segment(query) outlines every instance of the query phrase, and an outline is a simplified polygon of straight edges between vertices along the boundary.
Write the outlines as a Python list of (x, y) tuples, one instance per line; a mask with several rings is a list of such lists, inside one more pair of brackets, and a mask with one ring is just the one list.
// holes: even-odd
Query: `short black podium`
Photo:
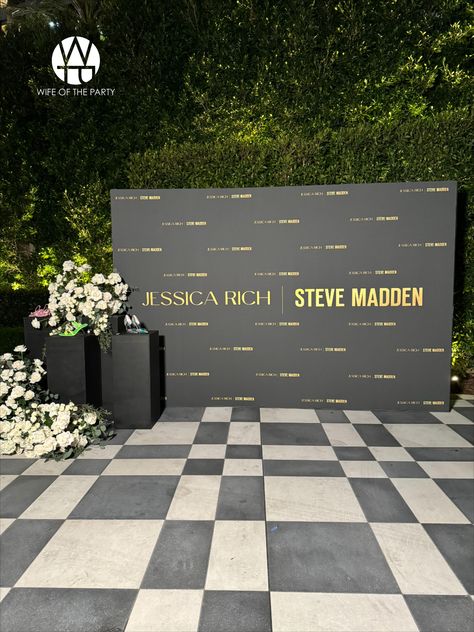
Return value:
[(116, 427), (132, 429), (143, 428), (149, 428), (156, 422), (160, 415), (160, 362), (159, 335), (158, 331), (151, 331), (147, 334), (125, 334), (112, 336), (112, 351), (111, 366), (112, 374), (109, 378), (111, 386), (111, 397), (105, 398), (112, 402), (111, 406), (104, 402), (105, 406), (111, 409), (112, 416)]
[(101, 378), (100, 347), (96, 336), (79, 334), (75, 336), (48, 336), (46, 340), (47, 373), (48, 387), (51, 392), (59, 395), (61, 402), (67, 403), (71, 401), (78, 405), (87, 403), (97, 406), (101, 406)]

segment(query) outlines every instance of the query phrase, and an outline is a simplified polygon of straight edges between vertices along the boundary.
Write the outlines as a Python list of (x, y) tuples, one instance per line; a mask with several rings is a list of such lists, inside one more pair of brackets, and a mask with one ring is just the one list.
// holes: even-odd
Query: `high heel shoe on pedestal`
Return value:
[(75, 328), (71, 331), (67, 331), (59, 334), (59, 336), (71, 337), (76, 335), (83, 329), (88, 327), (88, 323), (79, 323), (73, 320), (72, 324)]
[(127, 334), (134, 334), (139, 333), (136, 329), (136, 327), (132, 321), (131, 317), (127, 314), (126, 316), (125, 314), (124, 322)]
[(137, 316), (135, 314), (133, 315), (132, 316), (132, 322), (135, 327), (136, 327), (137, 331), (137, 333), (142, 334), (148, 334), (148, 331), (142, 324), (139, 320)]

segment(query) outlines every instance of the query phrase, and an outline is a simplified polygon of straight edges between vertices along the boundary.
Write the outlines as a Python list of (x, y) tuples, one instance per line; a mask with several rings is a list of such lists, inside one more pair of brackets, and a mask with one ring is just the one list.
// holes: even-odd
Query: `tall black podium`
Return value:
[(129, 334), (112, 336), (112, 342), (111, 355), (105, 358), (102, 353), (102, 390), (103, 407), (111, 411), (116, 428), (149, 428), (156, 422), (160, 415), (160, 360), (159, 337), (158, 331), (151, 331), (147, 334)]

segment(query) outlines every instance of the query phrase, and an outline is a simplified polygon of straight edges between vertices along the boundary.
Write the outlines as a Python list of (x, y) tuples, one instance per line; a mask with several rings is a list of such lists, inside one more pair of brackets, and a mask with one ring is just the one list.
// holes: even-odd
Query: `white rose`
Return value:
[(10, 369), (3, 369), (0, 375), (1, 379), (6, 381), (7, 380), (11, 377), (13, 376), (13, 371)]
[(42, 443), (45, 441), (45, 436), (44, 431), (40, 429), (35, 431), (30, 434), (30, 438), (31, 442), (35, 444)]
[(0, 360), (8, 361), (13, 359), (13, 355), (10, 353), (6, 353), (0, 356)]
[(64, 449), (65, 448), (69, 446), (70, 446), (74, 439), (74, 437), (72, 433), (66, 431), (61, 433), (56, 436), (56, 440), (60, 448)]
[(92, 412), (91, 412), (84, 414), (84, 422), (88, 424), (89, 425), (93, 425), (95, 424), (97, 420), (97, 416), (96, 413)]
[(17, 352), (22, 353), (27, 351), (27, 347), (24, 345), (18, 345), (18, 346), (14, 348), (14, 352)]
[(16, 370), (20, 370), (24, 368), (25, 366), (25, 365), (24, 361), (20, 360), (16, 360), (18, 361), (13, 362), (12, 367)]
[(25, 392), (25, 389), (21, 386), (15, 386), (12, 390), (11, 394), (11, 398), (16, 399), (23, 396)]
[(1, 440), (0, 443), (0, 454), (8, 455), (9, 454), (13, 454), (15, 451), (16, 446), (14, 442), (10, 440)]
[(72, 313), (68, 312), (66, 315), (66, 320), (67, 320), (71, 322), (75, 320), (75, 315)]
[(48, 322), (48, 323), (51, 327), (55, 327), (57, 324), (57, 319), (55, 317), (51, 317)]
[(104, 275), (99, 273), (94, 275), (91, 280), (93, 284), (101, 284), (106, 282)]
[(44, 450), (43, 454), (47, 454), (54, 451), (56, 449), (57, 445), (56, 439), (53, 437), (49, 437), (43, 442), (42, 446)]
[(10, 414), (11, 410), (9, 407), (4, 404), (0, 405), (0, 419), (5, 419)]
[(15, 381), (20, 382), (18, 381), (23, 381), (26, 379), (27, 375), (25, 372), (22, 372), (20, 371), (16, 373), (14, 377)]
[[(68, 260), (64, 262), (62, 267), (64, 272), (68, 272), (73, 270), (75, 268), (75, 264), (72, 261)], [(58, 277), (60, 276), (62, 275), (58, 275)]]
[(105, 310), (107, 309), (107, 305), (105, 301), (104, 300), (100, 300), (97, 304), (97, 306), (96, 306), (98, 310)]
[(3, 382), (0, 382), (0, 397), (5, 395), (9, 390), (5, 382), (1, 381)]
[(30, 383), (34, 384), (35, 383), (39, 382), (41, 379), (41, 375), (39, 372), (35, 371), (31, 374), (30, 379)]
[(24, 399), (27, 401), (29, 401), (35, 397), (34, 392), (31, 390), (27, 390), (24, 396)]
[(40, 321), (36, 318), (34, 318), (31, 322), (32, 327), (36, 329), (40, 329)]

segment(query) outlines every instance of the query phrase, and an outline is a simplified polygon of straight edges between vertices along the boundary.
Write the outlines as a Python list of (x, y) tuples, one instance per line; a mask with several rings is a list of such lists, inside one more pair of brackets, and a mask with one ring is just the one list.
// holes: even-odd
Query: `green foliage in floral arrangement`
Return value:
[(71, 402), (66, 404), (55, 401), (57, 397), (44, 390), (41, 385), (42, 380), (46, 373), (43, 363), (39, 359), (31, 360), (25, 356), (26, 348), (23, 344), (14, 349), (14, 353), (7, 353), (0, 356), (0, 454), (20, 454), (32, 458), (42, 458), (59, 460), (77, 456), (90, 444), (95, 444), (112, 435), (105, 411), (86, 405), (79, 406)]

